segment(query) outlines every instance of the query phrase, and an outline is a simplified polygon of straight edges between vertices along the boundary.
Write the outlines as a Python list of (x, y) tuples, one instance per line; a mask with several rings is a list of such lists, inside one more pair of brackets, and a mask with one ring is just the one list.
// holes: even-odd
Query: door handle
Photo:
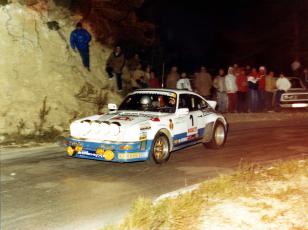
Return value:
[(203, 117), (203, 115), (199, 115), (198, 117), (201, 118), (199, 117)]

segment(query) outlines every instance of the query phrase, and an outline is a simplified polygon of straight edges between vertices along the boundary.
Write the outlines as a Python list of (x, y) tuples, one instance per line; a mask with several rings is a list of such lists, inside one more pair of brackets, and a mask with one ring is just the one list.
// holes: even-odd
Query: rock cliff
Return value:
[[(52, 11), (48, 11), (43, 1), (30, 6), (15, 2), (8, 4), (0, 5), (0, 57), (0, 134), (22, 132), (26, 133), (33, 132), (38, 132), (51, 126), (60, 129), (67, 128), (70, 121), (74, 118), (95, 113), (109, 101), (118, 103), (121, 99), (121, 95), (117, 95), (113, 81), (108, 81), (104, 69), (105, 63), (111, 51), (97, 42), (93, 39), (90, 48), (91, 73), (82, 67), (80, 55), (70, 49), (69, 42), (70, 32), (74, 29), (76, 22), (80, 20), (80, 16), (72, 15), (66, 8), (54, 7)], [(90, 27), (84, 26), (91, 32)]]

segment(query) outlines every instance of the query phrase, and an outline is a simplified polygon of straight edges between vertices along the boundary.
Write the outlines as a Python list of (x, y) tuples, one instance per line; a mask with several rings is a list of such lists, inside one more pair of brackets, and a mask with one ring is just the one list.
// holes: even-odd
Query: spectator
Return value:
[(271, 111), (272, 110), (273, 100), (273, 95), (275, 91), (276, 87), (276, 81), (274, 77), (274, 72), (271, 71), (267, 76), (266, 74), (265, 83), (265, 100), (266, 106), (265, 106), (267, 111)]
[(246, 65), (245, 70), (246, 76), (248, 76), (251, 72), (251, 66), (250, 65)]
[(148, 81), (146, 81), (144, 76), (141, 76), (137, 81), (139, 88), (148, 88), (149, 86), (147, 82)]
[(136, 68), (134, 72), (132, 73), (131, 84), (133, 90), (140, 88), (144, 88), (142, 84), (141, 85), (141, 80), (140, 80), (145, 74), (143, 70), (142, 71), (142, 67), (140, 63)]
[(265, 107), (265, 84), (266, 68), (263, 66), (262, 65), (259, 69), (258, 80), (258, 110), (259, 112), (263, 112)]
[(247, 94), (248, 88), (247, 77), (245, 71), (245, 69), (240, 69), (240, 71), (238, 75), (236, 77), (236, 82), (238, 90), (237, 93), (237, 111), (241, 113), (242, 112), (247, 112)]
[(192, 90), (189, 78), (188, 78), (186, 73), (184, 72), (183, 72), (180, 77), (180, 78), (177, 82), (176, 88), (178, 89), (182, 89), (192, 91)]
[(198, 93), (206, 99), (210, 99), (211, 97), (212, 79), (211, 75), (208, 73), (206, 67), (202, 66), (200, 71), (201, 72), (197, 73), (195, 80), (195, 87)]
[(291, 84), (289, 80), (281, 73), (279, 77), (276, 82), (276, 86), (277, 90), (275, 98), (275, 107), (276, 111), (278, 111), (280, 107), (280, 103), (281, 95), (286, 92), (291, 88)]
[(254, 68), (253, 68), (247, 79), (248, 83), (249, 95), (249, 111), (252, 112), (257, 112), (258, 106), (258, 74), (256, 69)]
[(222, 69), (219, 70), (219, 75), (215, 77), (214, 81), (213, 82), (213, 87), (215, 88), (217, 97), (218, 109), (219, 112), (224, 113), (226, 112), (227, 108), (228, 96), (227, 98), (225, 79), (225, 71)]
[(137, 68), (140, 64), (140, 59), (138, 54), (135, 54), (132, 58), (127, 61), (127, 68), (130, 73), (131, 78), (133, 75), (133, 73)]
[(160, 88), (160, 84), (156, 76), (155, 75), (155, 74), (152, 70), (150, 74), (149, 87), (152, 88)]
[(172, 89), (176, 89), (176, 85), (178, 80), (180, 77), (177, 71), (178, 71), (178, 68), (175, 66), (173, 66), (170, 71), (167, 77), (166, 82), (166, 88)]
[(308, 68), (304, 68), (303, 72), (301, 76), (301, 78), (307, 89), (308, 87)]
[(145, 79), (148, 83), (149, 79), (150, 81), (152, 69), (150, 65), (147, 65), (144, 72), (145, 74)]
[(236, 78), (234, 74), (233, 68), (229, 66), (228, 73), (225, 78), (226, 89), (228, 97), (228, 112), (232, 112), (231, 113), (235, 112), (236, 108), (236, 101), (237, 99), (236, 94), (238, 90), (236, 82)]
[(121, 47), (119, 46), (117, 46), (114, 51), (115, 52), (112, 52), (107, 61), (107, 65), (106, 70), (109, 76), (109, 80), (111, 80), (113, 78), (113, 74), (114, 72), (116, 76), (117, 86), (119, 91), (122, 91), (122, 73), (125, 62), (125, 58), (123, 52), (122, 54)]
[(91, 36), (89, 32), (86, 29), (82, 28), (82, 23), (80, 22), (78, 22), (76, 26), (76, 29), (73, 31), (72, 32), (70, 36), (70, 43), (72, 48), (76, 53), (76, 47), (79, 52), (82, 59), (83, 64), (85, 68), (87, 68), (88, 71), (90, 71), (90, 67), (89, 48), (89, 44), (91, 40)]

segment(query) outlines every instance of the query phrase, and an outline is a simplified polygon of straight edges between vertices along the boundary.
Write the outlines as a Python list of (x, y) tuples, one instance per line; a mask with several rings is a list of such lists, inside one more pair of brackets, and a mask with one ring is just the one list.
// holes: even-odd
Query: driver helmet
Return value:
[(142, 107), (145, 108), (149, 107), (150, 105), (151, 100), (149, 96), (143, 96), (140, 101)]

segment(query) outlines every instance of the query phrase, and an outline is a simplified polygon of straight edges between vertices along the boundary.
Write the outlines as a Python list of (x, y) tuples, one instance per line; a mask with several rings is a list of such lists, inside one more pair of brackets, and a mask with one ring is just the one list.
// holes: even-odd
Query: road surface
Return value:
[(262, 163), (278, 159), (297, 158), (304, 158), (308, 152), (308, 123), (294, 126), (287, 124), (273, 128), (267, 127), (261, 127), (257, 123), (249, 126), (240, 125), (236, 128), (231, 127), (227, 142), (224, 148), (218, 151), (206, 149), (200, 144), (173, 153), (168, 163), (162, 166), (151, 165), (144, 162), (127, 164), (109, 163), (96, 161), (66, 158), (63, 146), (49, 150), (41, 150), (35, 154), (22, 154), (22, 148), (18, 157), (2, 159), (1, 164), (1, 230), (29, 230), (62, 229), (67, 230), (90, 229), (98, 229), (105, 225), (119, 220), (127, 211), (135, 199), (140, 196), (154, 198), (164, 193), (170, 192), (183, 187), (198, 183), (222, 173), (229, 172), (236, 167), (241, 159), (245, 161)]

